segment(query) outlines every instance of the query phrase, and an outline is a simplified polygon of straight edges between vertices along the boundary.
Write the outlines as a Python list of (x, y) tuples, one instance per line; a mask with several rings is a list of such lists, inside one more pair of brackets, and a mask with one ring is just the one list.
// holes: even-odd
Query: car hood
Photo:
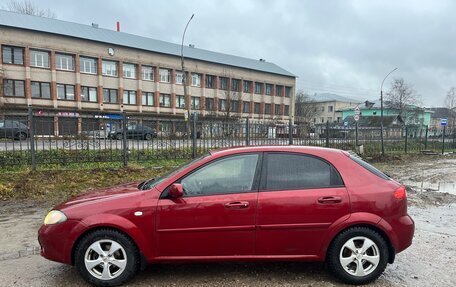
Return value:
[(67, 201), (60, 204), (53, 209), (59, 209), (59, 210), (67, 208), (75, 205), (87, 203), (91, 203), (95, 201), (102, 201), (111, 199), (130, 195), (130, 194), (139, 192), (138, 186), (140, 182), (132, 182), (107, 188), (103, 189), (94, 190), (74, 197)]

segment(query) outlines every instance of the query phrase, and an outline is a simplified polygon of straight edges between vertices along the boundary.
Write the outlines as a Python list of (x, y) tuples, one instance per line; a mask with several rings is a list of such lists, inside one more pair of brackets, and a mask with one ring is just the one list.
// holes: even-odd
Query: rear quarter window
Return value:
[(385, 174), (373, 166), (368, 163), (364, 161), (360, 158), (356, 156), (350, 155), (350, 159), (351, 159), (355, 162), (361, 166), (365, 169), (379, 177), (385, 179), (385, 180), (389, 180), (390, 178)]

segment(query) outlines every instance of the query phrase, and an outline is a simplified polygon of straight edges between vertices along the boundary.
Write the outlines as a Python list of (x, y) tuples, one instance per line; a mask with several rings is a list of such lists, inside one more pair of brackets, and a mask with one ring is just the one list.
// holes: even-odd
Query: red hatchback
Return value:
[(358, 158), (340, 150), (310, 147), (284, 146), (264, 146), (236, 148), (214, 151), (189, 163), (166, 175), (140, 183), (132, 183), (82, 195), (57, 206), (47, 215), (38, 237), (41, 247), (41, 254), (48, 259), (69, 264), (74, 264), (84, 279), (93, 284), (101, 286), (114, 286), (124, 283), (148, 263), (169, 262), (268, 260), (299, 260), (326, 261), (330, 270), (344, 283), (361, 284), (375, 280), (384, 270), (388, 263), (393, 263), (396, 254), (411, 245), (414, 232), (414, 222), (408, 214), (405, 187)]

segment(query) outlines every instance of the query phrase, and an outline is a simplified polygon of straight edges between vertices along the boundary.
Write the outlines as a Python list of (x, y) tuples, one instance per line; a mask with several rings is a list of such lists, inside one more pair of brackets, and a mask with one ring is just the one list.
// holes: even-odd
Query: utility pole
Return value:
[(381, 153), (383, 157), (385, 153), (384, 148), (384, 143), (383, 120), (383, 93), (382, 89), (384, 82), (388, 76), (396, 70), (399, 69), (396, 67), (387, 74), (383, 80), (381, 86), (380, 98), (381, 104)]
[(194, 16), (194, 14), (192, 14), (186, 25), (182, 36), (181, 47), (181, 67), (183, 75), (184, 95), (184, 97), (187, 103), (187, 129), (188, 139), (190, 139), (190, 129), (191, 109), (191, 100), (187, 101), (188, 97), (187, 88), (187, 78), (184, 66), (184, 54), (183, 50), (184, 46), (184, 40), (187, 28)]

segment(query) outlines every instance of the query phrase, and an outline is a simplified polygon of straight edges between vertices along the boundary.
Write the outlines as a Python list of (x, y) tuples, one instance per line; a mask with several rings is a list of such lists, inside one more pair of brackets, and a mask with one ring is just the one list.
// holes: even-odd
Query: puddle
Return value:
[(429, 182), (419, 182), (408, 180), (403, 180), (402, 183), (411, 187), (415, 190), (419, 192), (433, 191), (442, 193), (446, 193), (454, 195), (456, 195), (456, 182), (439, 182), (435, 183)]

